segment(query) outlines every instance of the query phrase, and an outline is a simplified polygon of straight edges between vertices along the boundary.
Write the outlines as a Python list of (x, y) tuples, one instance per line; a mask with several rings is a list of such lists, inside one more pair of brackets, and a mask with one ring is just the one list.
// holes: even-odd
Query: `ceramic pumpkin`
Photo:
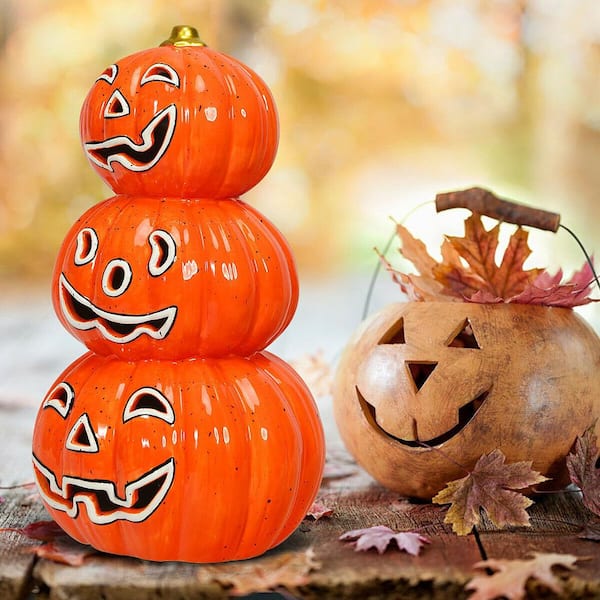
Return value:
[(462, 302), (413, 302), (388, 306), (363, 323), (348, 344), (338, 368), (334, 396), (334, 412), (343, 441), (362, 466), (380, 483), (404, 495), (429, 499), (452, 480), (465, 476), (461, 464), (470, 469), (481, 455), (499, 447), (510, 461), (533, 460), (533, 468), (552, 478), (553, 487), (567, 484), (565, 458), (576, 438), (600, 415), (600, 338), (572, 309), (513, 304), (478, 304)]
[(235, 59), (204, 46), (193, 28), (177, 26), (169, 40), (159, 47), (145, 50), (126, 57), (107, 68), (98, 78), (86, 97), (80, 115), (80, 133), (86, 155), (92, 166), (115, 193), (154, 196), (175, 196), (183, 198), (226, 198), (241, 195), (261, 180), (273, 164), (278, 142), (278, 118), (272, 95), (263, 80), (249, 68)]
[(271, 222), (248, 205), (236, 199), (206, 200), (200, 203), (174, 198), (116, 196), (92, 207), (76, 222), (65, 238), (57, 259), (53, 281), (53, 301), (59, 319), (68, 330), (96, 353), (114, 354), (127, 359), (155, 357), (175, 359), (194, 356), (248, 355), (267, 346), (288, 324), (297, 306), (298, 286), (294, 262), (288, 244)]
[(172, 560), (199, 562), (241, 559), (257, 555), (286, 539), (302, 520), (316, 495), (323, 467), (324, 445), (322, 430), (311, 395), (292, 367), (269, 353), (257, 353), (252, 358), (191, 359), (179, 361), (139, 361), (135, 363), (87, 353), (65, 370), (49, 391), (40, 408), (34, 429), (33, 458), (35, 476), (44, 504), (57, 523), (72, 537), (103, 551), (159, 561)]

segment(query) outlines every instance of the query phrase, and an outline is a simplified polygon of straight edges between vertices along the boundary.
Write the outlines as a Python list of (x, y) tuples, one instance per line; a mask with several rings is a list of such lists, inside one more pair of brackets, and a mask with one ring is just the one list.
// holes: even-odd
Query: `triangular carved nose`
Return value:
[(77, 421), (72, 428), (67, 436), (66, 447), (71, 450), (78, 452), (82, 452), (95, 453), (99, 451), (97, 439), (91, 425), (88, 415), (85, 412)]
[(407, 361), (406, 364), (408, 371), (417, 391), (421, 389), (425, 383), (437, 366), (438, 362), (425, 362)]
[(104, 112), (104, 117), (109, 118), (113, 118), (128, 115), (130, 111), (129, 104), (119, 89), (116, 89), (107, 101)]

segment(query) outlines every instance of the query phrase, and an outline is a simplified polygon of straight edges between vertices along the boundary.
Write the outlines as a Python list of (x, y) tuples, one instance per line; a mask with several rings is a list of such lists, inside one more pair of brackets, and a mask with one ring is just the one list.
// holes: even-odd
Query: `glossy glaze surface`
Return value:
[(126, 359), (151, 358), (175, 359), (194, 356), (248, 355), (264, 348), (284, 330), (293, 316), (298, 301), (298, 285), (294, 261), (287, 242), (271, 222), (252, 207), (237, 199), (191, 201), (183, 199), (116, 196), (92, 207), (75, 223), (63, 242), (55, 267), (52, 292), (55, 309), (63, 325), (90, 349), (101, 354), (114, 354)]
[(195, 198), (225, 198), (242, 195), (262, 179), (273, 163), (278, 143), (278, 117), (271, 93), (261, 78), (248, 67), (233, 58), (203, 46), (178, 46), (169, 45), (141, 51), (124, 58), (109, 67), (99, 76), (86, 97), (80, 115), (80, 132), (84, 150), (93, 168), (116, 193)]
[(250, 358), (192, 359), (180, 361), (146, 361), (128, 362), (87, 353), (61, 373), (41, 405), (34, 430), (33, 452), (36, 480), (49, 513), (71, 536), (100, 550), (152, 560), (221, 561), (256, 556), (284, 540), (299, 524), (316, 495), (323, 468), (324, 438), (311, 393), (290, 366), (269, 353), (258, 353)]

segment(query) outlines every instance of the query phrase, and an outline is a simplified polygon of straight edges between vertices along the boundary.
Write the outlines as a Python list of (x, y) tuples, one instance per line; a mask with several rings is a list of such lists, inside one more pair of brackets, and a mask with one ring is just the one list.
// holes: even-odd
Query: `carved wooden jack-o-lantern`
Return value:
[(193, 359), (178, 361), (139, 361), (135, 363), (87, 353), (64, 371), (43, 401), (37, 417), (33, 447), (34, 474), (45, 506), (61, 527), (73, 537), (100, 550), (154, 560), (213, 561), (240, 559), (259, 554), (283, 541), (303, 519), (317, 491), (323, 466), (323, 436), (311, 395), (291, 367), (270, 353), (258, 353), (250, 358)]
[(116, 193), (189, 198), (221, 198), (241, 195), (261, 180), (273, 164), (278, 142), (278, 117), (271, 93), (260, 77), (249, 68), (233, 58), (206, 47), (193, 28), (179, 27), (174, 29), (172, 38), (159, 47), (145, 50), (126, 57), (107, 68), (99, 77), (87, 96), (81, 111), (80, 130), (84, 149), (93, 168)]
[(464, 467), (471, 468), (482, 454), (500, 448), (509, 461), (533, 460), (533, 468), (552, 478), (554, 486), (566, 484), (565, 457), (577, 437), (600, 415), (600, 338), (572, 309), (512, 304), (479, 304), (459, 302), (415, 302), (390, 305), (364, 322), (346, 348), (338, 370), (334, 396), (335, 417), (344, 442), (363, 467), (386, 486), (405, 495), (429, 499), (449, 481), (464, 476)]
[(149, 357), (174, 358), (197, 356), (247, 355), (264, 348), (286, 328), (297, 306), (298, 286), (293, 258), (287, 242), (270, 221), (241, 200), (229, 199), (196, 201), (128, 196), (116, 196), (90, 208), (74, 225), (65, 238), (56, 263), (53, 282), (53, 301), (58, 316), (64, 326), (93, 351), (133, 359)]

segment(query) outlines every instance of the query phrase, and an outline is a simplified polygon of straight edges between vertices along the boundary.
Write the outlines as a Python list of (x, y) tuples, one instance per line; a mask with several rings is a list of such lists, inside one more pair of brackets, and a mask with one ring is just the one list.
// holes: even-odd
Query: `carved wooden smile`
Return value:
[(100, 309), (87, 298), (78, 292), (68, 281), (64, 274), (61, 274), (59, 281), (59, 295), (61, 312), (70, 325), (76, 329), (81, 330), (97, 329), (106, 339), (118, 343), (128, 343), (144, 334), (155, 339), (163, 339), (170, 331), (174, 323), (178, 307), (172, 306), (150, 313), (133, 315), (114, 313)]
[(148, 170), (158, 162), (167, 150), (174, 134), (176, 123), (177, 108), (173, 103), (157, 113), (141, 132), (141, 143), (135, 143), (130, 137), (122, 135), (99, 141), (88, 142), (84, 144), (85, 152), (91, 161), (102, 168), (110, 171), (114, 171), (113, 163), (117, 163), (129, 170), (138, 172)]
[(425, 448), (435, 446), (439, 446), (457, 435), (469, 424), (476, 415), (489, 394), (490, 390), (486, 390), (478, 395), (471, 401), (465, 404), (458, 409), (458, 421), (456, 425), (443, 433), (431, 439), (425, 440), (419, 438), (418, 433), (418, 423), (413, 419), (414, 440), (403, 439), (393, 435), (380, 426), (377, 421), (376, 410), (364, 397), (356, 386), (357, 397), (361, 408), (364, 415), (371, 427), (380, 432), (389, 438), (406, 446), (414, 448)]
[(34, 471), (39, 490), (44, 500), (54, 509), (64, 512), (73, 519), (79, 514), (79, 505), (85, 506), (90, 522), (101, 525), (120, 520), (140, 522), (148, 518), (158, 507), (165, 497), (173, 482), (175, 467), (175, 463), (173, 458), (150, 470), (134, 481), (128, 483), (125, 487), (124, 499), (117, 495), (115, 482), (89, 479), (64, 475), (60, 486), (57, 481), (56, 475), (38, 459), (33, 455)]

